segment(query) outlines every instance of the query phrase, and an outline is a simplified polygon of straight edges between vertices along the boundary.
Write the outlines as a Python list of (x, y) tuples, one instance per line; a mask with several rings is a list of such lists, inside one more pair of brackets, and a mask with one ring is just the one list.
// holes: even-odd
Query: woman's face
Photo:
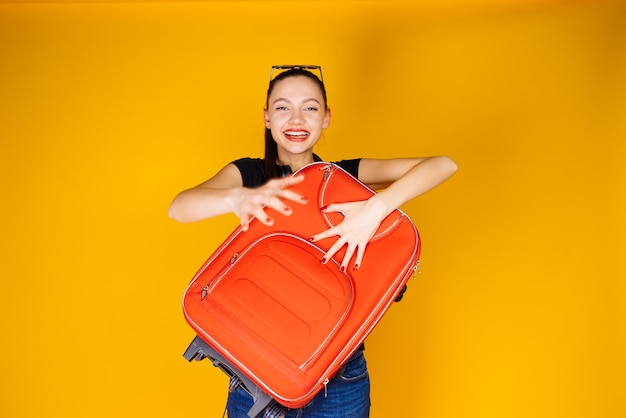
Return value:
[(328, 128), (330, 121), (330, 110), (326, 108), (326, 105), (319, 87), (314, 81), (302, 76), (284, 78), (275, 84), (268, 101), (267, 109), (264, 111), (265, 125), (270, 130), (278, 146), (279, 156), (284, 153), (293, 154), (300, 154), (310, 151), (320, 138), (323, 129)]

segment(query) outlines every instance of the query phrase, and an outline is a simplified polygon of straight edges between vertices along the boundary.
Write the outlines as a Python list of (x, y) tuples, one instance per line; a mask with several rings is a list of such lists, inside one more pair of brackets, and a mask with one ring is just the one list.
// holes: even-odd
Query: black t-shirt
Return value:
[[(265, 179), (264, 172), (264, 160), (260, 158), (242, 158), (232, 162), (239, 170), (242, 176), (243, 184), (244, 187), (254, 188), (262, 185), (269, 179)], [(360, 159), (350, 159), (333, 163), (340, 167), (356, 178), (358, 178), (358, 170)], [(283, 166), (277, 165), (277, 172), (283, 175), (283, 177), (291, 174), (291, 170), (289, 166)], [(318, 162), (322, 161), (318, 156), (314, 154), (314, 161)]]

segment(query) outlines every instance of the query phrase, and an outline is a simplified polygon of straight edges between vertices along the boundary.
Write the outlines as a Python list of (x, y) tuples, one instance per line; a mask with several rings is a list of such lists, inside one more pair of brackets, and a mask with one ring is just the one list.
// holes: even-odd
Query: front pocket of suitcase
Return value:
[(205, 291), (205, 303), (219, 305), (224, 315), (221, 321), (231, 322), (234, 327), (244, 334), (248, 332), (256, 337), (250, 339), (265, 347), (255, 347), (263, 351), (277, 354), (301, 369), (305, 369), (332, 339), (346, 319), (352, 305), (354, 288), (350, 277), (341, 271), (333, 264), (323, 265), (319, 261), (324, 254), (317, 246), (292, 234), (275, 233), (259, 239), (239, 254), (225, 271), (209, 283)]

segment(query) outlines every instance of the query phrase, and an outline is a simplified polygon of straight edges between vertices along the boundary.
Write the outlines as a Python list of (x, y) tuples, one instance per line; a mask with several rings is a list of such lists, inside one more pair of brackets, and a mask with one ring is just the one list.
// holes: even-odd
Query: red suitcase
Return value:
[(238, 382), (243, 381), (244, 388), (255, 398), (255, 407), (247, 414), (253, 418), (265, 410), (267, 416), (279, 416), (278, 407), (298, 408), (307, 404), (325, 385), (358, 348), (393, 302), (418, 267), (421, 242), (415, 226), (403, 212), (396, 210), (385, 219), (367, 247), (362, 264), (357, 271), (350, 269), (342, 273), (339, 268), (344, 252), (340, 251), (325, 265), (320, 260), (333, 243), (334, 237), (311, 244), (308, 238), (342, 221), (341, 213), (324, 213), (319, 209), (332, 203), (365, 200), (376, 193), (333, 163), (317, 162), (306, 166), (294, 174), (304, 174), (305, 180), (292, 188), (310, 200), (306, 205), (292, 204), (293, 215), (283, 216), (273, 213), (274, 224), (269, 227), (254, 219), (245, 233), (239, 226), (204, 264), (185, 290), (183, 298), (183, 309), (186, 319), (197, 335), (185, 354), (187, 360), (209, 358)]

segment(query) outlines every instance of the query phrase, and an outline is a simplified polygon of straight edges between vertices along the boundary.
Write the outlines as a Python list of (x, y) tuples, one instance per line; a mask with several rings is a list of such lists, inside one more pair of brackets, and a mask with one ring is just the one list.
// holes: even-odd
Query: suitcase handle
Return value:
[(206, 358), (210, 359), (215, 367), (219, 368), (232, 379), (238, 379), (242, 387), (254, 400), (254, 404), (247, 414), (251, 418), (259, 417), (263, 413), (263, 417), (277, 417), (284, 416), (284, 408), (280, 405), (270, 396), (262, 391), (259, 387), (243, 374), (237, 373), (235, 368), (223, 357), (203, 340), (196, 336), (191, 343), (183, 355), (186, 360), (191, 361), (200, 361)]

